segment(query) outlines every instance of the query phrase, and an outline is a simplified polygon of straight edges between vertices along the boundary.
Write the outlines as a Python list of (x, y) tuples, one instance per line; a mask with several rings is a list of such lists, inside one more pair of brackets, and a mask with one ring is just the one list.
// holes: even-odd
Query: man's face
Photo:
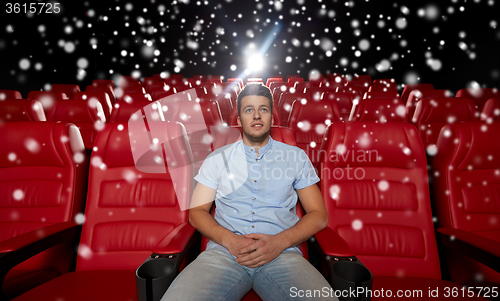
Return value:
[(250, 95), (242, 98), (241, 101), (241, 111), (237, 121), (239, 126), (242, 126), (243, 132), (246, 137), (253, 142), (257, 142), (262, 141), (268, 137), (273, 120), (269, 99), (263, 96)]

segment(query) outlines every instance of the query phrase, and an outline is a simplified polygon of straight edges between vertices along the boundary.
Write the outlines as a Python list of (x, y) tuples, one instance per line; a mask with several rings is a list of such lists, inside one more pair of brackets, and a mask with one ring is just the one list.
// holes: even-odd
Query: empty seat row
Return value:
[[(184, 125), (174, 122), (162, 123), (161, 131), (154, 121), (135, 123), (136, 130), (130, 132), (130, 125), (107, 124), (99, 134), (91, 161), (88, 194), (76, 268), (74, 272), (64, 274), (20, 296), (17, 300), (51, 300), (58, 298), (69, 300), (84, 300), (135, 299), (137, 295), (134, 270), (145, 260), (148, 265), (156, 265), (161, 275), (165, 269), (177, 271), (192, 242), (194, 230), (187, 221), (187, 211), (179, 210), (188, 204), (194, 158), (190, 154), (190, 145)], [(437, 248), (434, 233), (427, 177), (427, 166), (424, 149), (412, 124), (406, 123), (345, 122), (332, 124), (327, 128), (320, 156), (321, 189), (330, 218), (328, 228), (318, 233), (315, 238), (331, 262), (324, 267), (341, 264), (343, 269), (349, 269), (348, 264), (362, 262), (373, 274), (373, 290), (421, 289), (426, 293), (428, 287), (461, 287), (453, 283), (441, 280)], [(484, 175), (473, 180), (480, 186), (485, 181), (495, 190), (495, 172), (500, 166), (495, 158), (486, 163), (493, 174), (483, 170), (485, 165), (476, 162), (475, 155), (479, 152), (486, 158), (497, 151), (496, 146), (484, 153), (484, 147), (479, 143), (469, 156), (468, 145), (475, 141), (487, 141), (488, 135), (500, 133), (500, 123), (488, 128), (488, 134), (481, 129), (482, 123), (469, 129), (469, 136), (457, 146), (453, 143), (446, 147), (459, 147), (465, 150), (443, 153), (466, 154), (470, 157), (457, 159), (466, 166), (464, 172), (470, 171), (468, 162), (475, 165), (471, 173), (460, 177), (474, 177), (475, 168)], [(26, 137), (42, 136), (37, 130), (54, 133), (53, 127), (70, 130), (66, 124), (43, 123), (42, 127), (29, 127), (27, 123), (9, 123), (0, 128), (12, 134), (0, 136), (16, 140), (2, 157), (7, 159), (13, 151), (21, 161), (12, 160), (2, 163), (14, 170), (20, 164), (61, 164), (54, 160), (25, 160), (32, 154), (23, 147)], [(56, 137), (48, 137), (60, 143), (70, 166), (75, 166), (74, 153), (84, 148), (69, 145), (61, 136), (72, 134), (59, 130)], [(278, 139), (292, 139), (288, 129), (272, 128), (271, 134)], [(13, 198), (10, 202), (17, 202), (16, 186), (8, 182), (3, 184)], [(481, 227), (483, 238), (494, 239), (496, 233)], [(26, 204), (36, 202), (29, 190), (23, 190)], [(49, 169), (43, 176), (42, 182), (50, 176), (57, 177), (58, 171)], [(15, 209), (6, 212), (3, 220), (12, 220)], [(151, 141), (154, 137), (160, 142), (161, 148), (152, 147)], [(159, 167), (164, 168), (162, 173), (146, 172)], [(75, 223), (68, 223), (65, 229), (76, 229)], [(8, 239), (3, 242), (5, 247), (14, 240)], [(58, 230), (53, 234), (63, 242)], [(473, 185), (469, 193), (478, 194)], [(49, 140), (42, 140), (44, 145), (52, 145)], [(497, 198), (493, 193), (482, 197)], [(25, 127), (32, 130), (23, 136)], [(42, 148), (42, 152), (58, 152)], [(452, 134), (451, 141), (461, 134)]]

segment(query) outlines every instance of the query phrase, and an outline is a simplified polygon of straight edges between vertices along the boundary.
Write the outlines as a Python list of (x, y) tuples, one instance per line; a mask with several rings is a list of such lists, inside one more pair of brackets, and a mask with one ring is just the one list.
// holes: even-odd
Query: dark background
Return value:
[[(0, 89), (18, 89), (25, 98), (30, 90), (50, 89), (50, 84), (59, 83), (79, 84), (82, 90), (96, 78), (115, 78), (120, 75), (133, 75), (139, 78), (163, 72), (169, 74), (178, 72), (187, 77), (199, 74), (208, 75), (222, 75), (226, 77), (284, 75), (298, 74), (307, 79), (311, 72), (329, 73), (335, 72), (347, 75), (369, 74), (374, 78), (394, 78), (400, 87), (408, 83), (433, 83), (435, 88), (448, 89), (453, 92), (466, 87), (500, 87), (500, 2), (491, 0), (403, 1), (372, 0), (368, 1), (304, 0), (280, 1), (242, 0), (173, 1), (90, 0), (86, 1), (60, 1), (61, 10), (60, 14), (48, 13), (25, 14), (22, 4), (38, 2), (19, 1), (21, 12), (8, 14), (6, 2), (2, 4), (0, 12)], [(244, 73), (252, 51), (264, 53), (265, 65), (260, 72)], [(369, 47), (361, 49), (360, 41), (369, 41)]]

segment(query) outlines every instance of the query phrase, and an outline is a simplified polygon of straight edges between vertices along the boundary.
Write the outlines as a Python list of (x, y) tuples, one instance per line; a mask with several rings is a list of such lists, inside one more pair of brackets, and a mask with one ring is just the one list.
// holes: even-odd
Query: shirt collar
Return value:
[[(270, 135), (269, 138), (269, 139), (267, 144), (263, 147), (259, 149), (259, 154), (261, 158), (265, 153), (271, 149), (274, 141)], [(254, 153), (255, 147), (248, 146), (242, 142), (242, 143), (244, 147), (245, 153)]]

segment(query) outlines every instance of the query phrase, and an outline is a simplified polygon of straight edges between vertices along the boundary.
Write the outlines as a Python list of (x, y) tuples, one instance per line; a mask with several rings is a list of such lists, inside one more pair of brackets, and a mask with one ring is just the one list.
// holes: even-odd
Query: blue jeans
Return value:
[(323, 276), (305, 259), (297, 252), (287, 252), (283, 253), (271, 262), (256, 268), (249, 268), (236, 263), (234, 257), (228, 253), (214, 249), (210, 249), (203, 252), (177, 276), (163, 297), (160, 301), (180, 300), (199, 301), (212, 300), (240, 300), (252, 287), (263, 300), (275, 301), (282, 300), (336, 300), (330, 286)]

